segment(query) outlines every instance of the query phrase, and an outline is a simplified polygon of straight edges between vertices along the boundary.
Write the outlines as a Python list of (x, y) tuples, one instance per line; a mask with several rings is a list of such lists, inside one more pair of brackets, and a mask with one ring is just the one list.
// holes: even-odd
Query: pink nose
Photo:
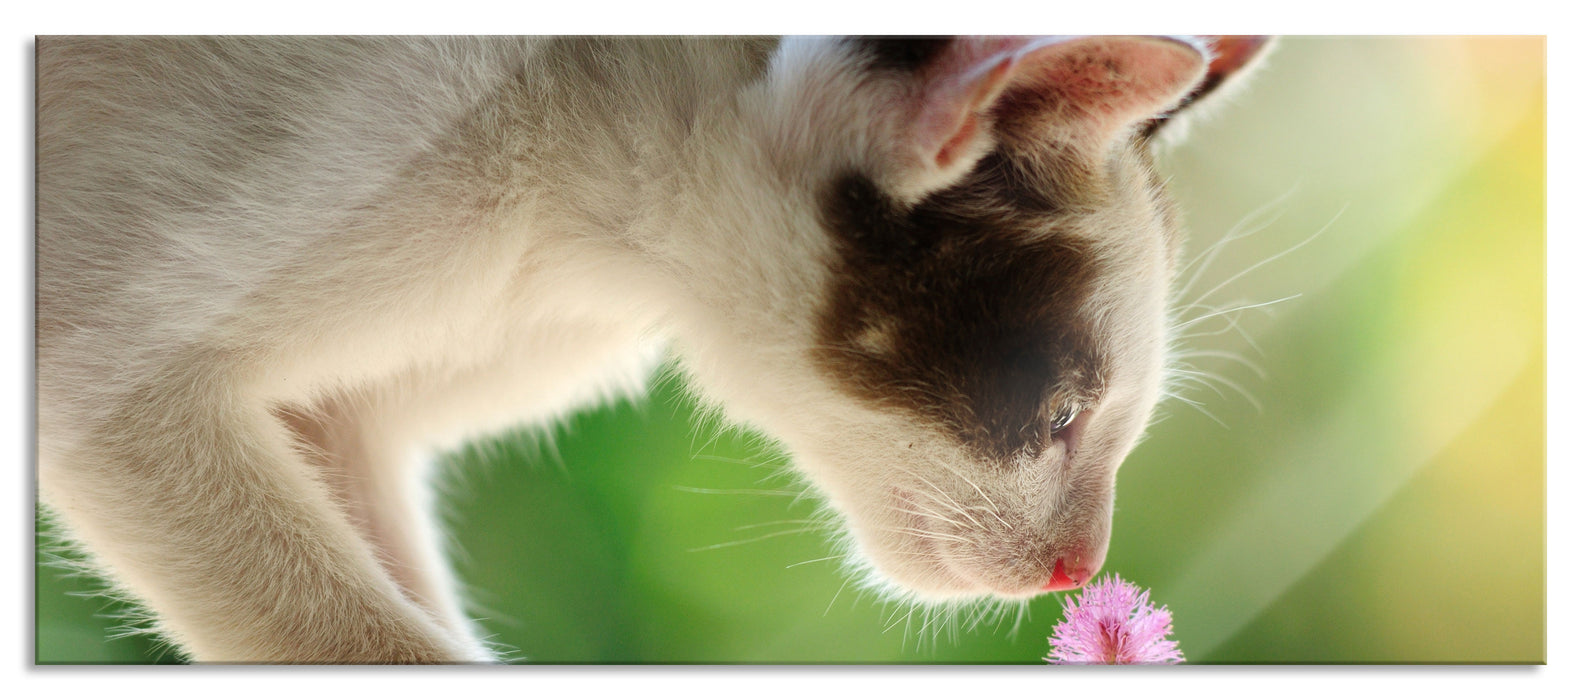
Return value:
[(1089, 570), (1082, 568), (1075, 568), (1068, 573), (1066, 569), (1062, 558), (1056, 561), (1051, 578), (1045, 585), (1043, 591), (1062, 591), (1075, 589), (1083, 586), (1091, 575)]

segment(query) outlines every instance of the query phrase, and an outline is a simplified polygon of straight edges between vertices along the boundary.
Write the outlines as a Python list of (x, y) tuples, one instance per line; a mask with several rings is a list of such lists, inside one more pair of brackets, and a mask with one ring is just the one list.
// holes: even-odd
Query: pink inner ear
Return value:
[(962, 37), (954, 39), (946, 50), (923, 73), (923, 102), (917, 118), (914, 134), (923, 150), (932, 155), (931, 164), (938, 169), (947, 169), (960, 164), (973, 140), (982, 130), (982, 117), (994, 103), (1008, 83), (1021, 55), (1033, 48), (1062, 38), (1056, 37), (1000, 36), (996, 37)]
[(935, 165), (941, 168), (948, 168), (960, 157), (973, 136), (978, 133), (978, 124), (979, 120), (976, 113), (969, 112), (956, 133), (944, 144), (939, 149), (935, 156)]
[(932, 114), (925, 115), (925, 122), (930, 117), (938, 120), (939, 133), (950, 134), (937, 149), (933, 163), (940, 168), (948, 168), (961, 158), (967, 146), (980, 130), (979, 114), (989, 106), (1004, 87), (1009, 77), (1013, 62), (1012, 56), (1005, 56), (997, 61), (986, 71), (979, 68), (960, 79), (954, 90), (942, 91), (936, 94), (930, 105)]
[(1270, 41), (1270, 36), (1250, 35), (1221, 35), (1208, 38), (1214, 49), (1215, 56), (1208, 69), (1209, 75), (1222, 78), (1239, 70), (1248, 65)]
[(995, 106), (995, 114), (1011, 128), (1041, 127), (1038, 131), (1084, 132), (1105, 138), (1138, 122), (1170, 110), (1203, 79), (1207, 58), (1205, 51), (1186, 41), (1162, 37), (1089, 37), (1041, 46), (1021, 57), (1003, 96)]
[(1202, 50), (1182, 40), (1160, 37), (992, 37), (957, 39), (923, 74), (922, 103), (914, 123), (913, 136), (933, 168), (948, 169), (961, 163), (984, 126), (984, 117), (992, 111), (997, 121), (1015, 129), (1034, 125), (1106, 136), (1139, 121), (1170, 109), (1202, 78), (1206, 56)]

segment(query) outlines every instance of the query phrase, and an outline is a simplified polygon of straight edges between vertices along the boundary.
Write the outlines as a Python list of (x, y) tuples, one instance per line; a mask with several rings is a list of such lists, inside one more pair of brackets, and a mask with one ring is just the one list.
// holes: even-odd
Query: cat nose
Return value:
[(1073, 566), (1069, 571), (1065, 565), (1065, 559), (1057, 559), (1051, 578), (1044, 586), (1043, 591), (1064, 591), (1079, 588), (1085, 584), (1092, 576), (1092, 572), (1085, 567)]

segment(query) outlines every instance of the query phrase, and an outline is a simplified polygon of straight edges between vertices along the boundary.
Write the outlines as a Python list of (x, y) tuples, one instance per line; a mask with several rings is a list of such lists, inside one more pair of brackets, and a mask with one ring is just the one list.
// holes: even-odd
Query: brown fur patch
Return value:
[(909, 73), (922, 69), (930, 63), (947, 49), (951, 41), (950, 37), (873, 36), (869, 37), (849, 37), (845, 39), (869, 57), (872, 67), (883, 70), (891, 70)]
[[(883, 407), (902, 410), (946, 430), (987, 457), (1000, 458), (1049, 445), (1049, 420), (1061, 402), (1094, 398), (1107, 371), (1091, 324), (1077, 314), (1101, 269), (1095, 255), (1081, 240), (1060, 233), (1062, 223), (1092, 204), (1075, 195), (1080, 188), (1043, 187), (1029, 179), (1027, 165), (1001, 153), (986, 158), (963, 184), (931, 196), (910, 209), (886, 195), (866, 176), (850, 173), (833, 181), (824, 195), (823, 212), (840, 257), (822, 316), (817, 362), (853, 395)], [(871, 340), (873, 327), (889, 328), (885, 352), (875, 352)]]

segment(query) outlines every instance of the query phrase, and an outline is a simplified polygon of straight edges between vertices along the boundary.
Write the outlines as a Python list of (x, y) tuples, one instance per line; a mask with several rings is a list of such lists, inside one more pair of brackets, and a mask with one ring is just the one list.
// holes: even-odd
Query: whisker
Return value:
[(827, 617), (836, 600), (845, 589), (852, 579), (848, 577), (844, 579), (824, 611), (823, 616)]
[(952, 500), (948, 502), (941, 500), (941, 497), (926, 493), (920, 492), (919, 495), (928, 498), (933, 503), (943, 506), (952, 511), (964, 517), (974, 525), (980, 529), (984, 529), (983, 523), (972, 516), (968, 510)]
[(746, 539), (688, 549), (687, 552), (692, 553), (752, 543), (778, 537), (819, 531), (821, 528), (810, 527), (770, 533)]
[(787, 569), (809, 564), (843, 558), (843, 555), (833, 555), (824, 557), (807, 560), (787, 565)]
[(1188, 307), (1198, 305), (1204, 300), (1220, 290), (1260, 268), (1293, 252), (1305, 246), (1325, 233), (1344, 213), (1347, 207), (1343, 207), (1340, 211), (1315, 233), (1302, 241), (1253, 265), (1234, 275), (1224, 280), (1189, 304)]
[(1172, 330), (1183, 330), (1203, 321), (1233, 313), (1247, 310), (1263, 308), (1301, 297), (1301, 292), (1274, 300), (1258, 303), (1246, 304), (1223, 309), (1219, 309), (1196, 317), (1191, 320), (1177, 323), (1172, 326)]
[(1177, 376), (1180, 381), (1187, 382), (1192, 382), (1198, 385), (1206, 388), (1215, 393), (1218, 397), (1222, 399), (1226, 398), (1216, 385), (1199, 375), (1190, 371), (1178, 370)]
[(1263, 216), (1296, 192), (1297, 187), (1293, 186), (1290, 190), (1271, 201), (1262, 205), (1250, 212), (1237, 222), (1223, 238), (1207, 248), (1183, 266), (1182, 270), (1194, 270), (1188, 281), (1180, 287), (1180, 294), (1184, 294), (1195, 286), (1206, 270), (1210, 268), (1215, 257), (1231, 242), (1245, 238), (1261, 231), (1278, 219), (1280, 215), (1276, 214), (1270, 221), (1252, 226), (1253, 219)]
[(917, 511), (899, 508), (893, 508), (895, 512), (907, 513), (936, 519), (957, 526), (962, 526), (962, 522), (958, 520), (939, 515), (931, 512)]
[(1264, 354), (1262, 348), (1257, 343), (1241, 326), (1236, 316), (1221, 316), (1225, 320), (1226, 326), (1216, 331), (1210, 332), (1206, 331), (1180, 335), (1172, 337), (1172, 343), (1179, 343), (1186, 340), (1203, 337), (1215, 337), (1234, 330), (1245, 340), (1248, 345), (1254, 349), (1260, 356)]
[(1163, 396), (1170, 399), (1182, 402), (1187, 404), (1201, 406), (1201, 402), (1189, 398), (1175, 391), (1173, 387), (1162, 391)]
[(759, 467), (766, 466), (775, 460), (769, 459), (756, 459), (734, 458), (715, 455), (693, 454), (689, 459), (693, 461), (706, 461), (715, 462), (752, 467)]
[(919, 528), (907, 527), (900, 528), (887, 528), (886, 531), (910, 534), (918, 536), (924, 539), (957, 541), (967, 544), (972, 544), (972, 541), (965, 537), (944, 533), (936, 532)]
[(992, 505), (984, 511), (1001, 523), (1007, 530), (1014, 530), (1014, 528), (1003, 518), (999, 515), (997, 507)]
[(937, 458), (930, 458), (938, 465), (964, 481), (975, 490), (989, 507), (991, 516), (992, 515), (1008, 528), (1011, 527), (1000, 516), (998, 512), (998, 507), (983, 491), (977, 484), (944, 461)]
[(1207, 410), (1202, 403), (1189, 399), (1176, 393), (1167, 393), (1166, 395), (1179, 401), (1195, 409), (1222, 427), (1228, 429), (1227, 425)]
[(1261, 403), (1249, 392), (1239, 384), (1223, 376), (1199, 370), (1177, 370), (1182, 374), (1191, 377), (1197, 378), (1206, 385), (1213, 387), (1206, 379), (1212, 379), (1217, 381), (1241, 395), (1261, 414), (1263, 409)]
[[(898, 619), (897, 616), (899, 615), (900, 609), (898, 608), (896, 612), (892, 614), (890, 619), (894, 620), (894, 622), (890, 622), (883, 630), (884, 633), (888, 633), (892, 629), (903, 621), (902, 619)], [(909, 623), (907, 629), (910, 629), (910, 610), (908, 610), (907, 616), (904, 620)]]
[(909, 475), (923, 484), (935, 490), (944, 500), (922, 491), (916, 491), (919, 495), (927, 497), (945, 508), (965, 517), (979, 527), (983, 529), (983, 525), (952, 497), (941, 489), (931, 481), (903, 467), (897, 467), (901, 471)]
[(801, 496), (800, 492), (796, 492), (780, 490), (748, 489), (718, 489), (673, 485), (673, 489), (686, 492), (717, 495), (755, 495), (785, 497)]
[(736, 531), (779, 525), (793, 524), (812, 525), (818, 525), (823, 524), (823, 521), (816, 519), (791, 519), (789, 520), (779, 520), (760, 523), (741, 525), (734, 528)]
[(1246, 367), (1261, 379), (1267, 379), (1266, 373), (1260, 366), (1236, 353), (1227, 351), (1204, 349), (1180, 353), (1176, 353), (1172, 356), (1178, 360), (1196, 357), (1214, 357), (1236, 362)]
[(1031, 620), (1030, 609), (1030, 602), (1024, 599), (1015, 606), (1015, 614), (1012, 618), (1012, 624), (1009, 636), (1015, 638), (1020, 628), (1023, 618)]

